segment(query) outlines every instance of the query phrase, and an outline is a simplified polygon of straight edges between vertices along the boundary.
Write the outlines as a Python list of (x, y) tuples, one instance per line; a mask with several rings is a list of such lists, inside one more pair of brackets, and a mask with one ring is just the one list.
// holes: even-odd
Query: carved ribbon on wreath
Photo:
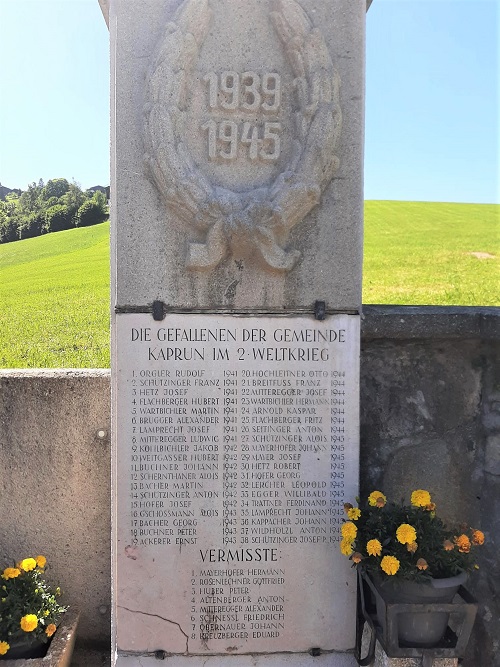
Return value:
[(282, 43), (294, 75), (294, 86), (298, 96), (298, 109), (295, 114), (295, 133), (290, 164), (271, 184), (243, 193), (212, 185), (193, 161), (182, 138), (190, 93), (190, 75), (198, 59), (199, 51), (207, 34), (212, 16), (209, 0), (184, 0), (172, 22), (168, 23), (148, 80), (148, 101), (145, 107), (145, 133), (146, 159), (152, 178), (166, 202), (182, 220), (205, 234), (205, 243), (190, 243), (186, 264), (191, 269), (214, 268), (229, 254), (233, 238), (244, 232), (267, 266), (275, 270), (288, 271), (295, 265), (301, 254), (296, 250), (288, 251), (284, 249), (290, 230), (303, 219), (320, 200), (321, 193), (331, 180), (340, 161), (334, 153), (340, 133), (342, 119), (339, 101), (340, 82), (321, 32), (313, 27), (305, 12), (295, 0), (272, 0), (270, 15), (274, 29)]

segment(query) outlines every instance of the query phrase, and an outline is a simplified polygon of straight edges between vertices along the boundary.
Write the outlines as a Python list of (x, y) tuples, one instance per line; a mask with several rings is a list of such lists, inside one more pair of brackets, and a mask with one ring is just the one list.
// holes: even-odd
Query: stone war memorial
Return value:
[(163, 659), (167, 665), (320, 665), (340, 667), (354, 664), (356, 581), (348, 560), (339, 553), (339, 532), (345, 499), (357, 494), (359, 458), (359, 366), (363, 200), (362, 183), (365, 0), (109, 0), (112, 63), (113, 427), (114, 434), (113, 663), (120, 667), (145, 667)]

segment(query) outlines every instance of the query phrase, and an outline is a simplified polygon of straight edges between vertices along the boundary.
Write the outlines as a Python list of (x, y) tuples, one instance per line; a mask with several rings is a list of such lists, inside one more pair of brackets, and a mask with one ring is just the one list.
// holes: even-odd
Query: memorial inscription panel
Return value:
[(306, 317), (259, 318), (206, 315), (169, 315), (160, 323), (145, 315), (129, 314), (116, 317), (118, 351), (117, 442), (117, 602), (119, 651), (145, 652), (159, 650), (192, 654), (306, 651), (313, 647), (341, 650), (352, 648), (353, 575), (338, 546), (344, 499), (357, 491), (358, 471), (359, 316), (337, 315), (320, 322)]

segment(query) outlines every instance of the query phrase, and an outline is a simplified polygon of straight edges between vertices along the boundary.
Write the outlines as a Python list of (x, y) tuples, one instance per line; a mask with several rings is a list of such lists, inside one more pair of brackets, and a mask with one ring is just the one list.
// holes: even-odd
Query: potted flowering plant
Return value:
[(0, 661), (23, 657), (40, 657), (46, 654), (47, 646), (56, 631), (62, 615), (67, 609), (58, 602), (59, 588), (52, 589), (45, 580), (46, 557), (40, 555), (35, 558), (29, 557), (17, 562), (15, 566), (5, 568), (0, 578)]
[[(459, 588), (466, 580), (469, 572), (477, 568), (474, 557), (474, 550), (486, 541), (483, 533), (464, 524), (457, 528), (449, 527), (436, 514), (436, 506), (427, 490), (418, 489), (412, 492), (410, 504), (388, 502), (386, 497), (381, 491), (373, 491), (366, 500), (356, 507), (349, 503), (344, 505), (347, 516), (341, 526), (341, 552), (380, 590), (385, 601), (391, 603), (451, 603)], [(432, 614), (400, 614), (398, 621), (399, 627), (399, 639), (408, 645), (417, 646), (435, 646), (447, 630), (449, 614), (436, 612)], [(379, 618), (382, 627), (385, 620)]]

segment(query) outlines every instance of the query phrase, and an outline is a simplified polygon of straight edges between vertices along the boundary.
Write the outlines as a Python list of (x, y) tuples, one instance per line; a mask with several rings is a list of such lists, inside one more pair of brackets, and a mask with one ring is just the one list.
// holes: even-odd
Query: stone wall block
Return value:
[(2, 495), (2, 529), (0, 537), (0, 562), (6, 565), (17, 559), (44, 554), (48, 561), (47, 577), (54, 583), (60, 585), (64, 593), (63, 602), (82, 609), (78, 633), (80, 640), (108, 641), (110, 629), (110, 468), (109, 421), (109, 371), (2, 371), (0, 378), (0, 438), (4, 471)]

